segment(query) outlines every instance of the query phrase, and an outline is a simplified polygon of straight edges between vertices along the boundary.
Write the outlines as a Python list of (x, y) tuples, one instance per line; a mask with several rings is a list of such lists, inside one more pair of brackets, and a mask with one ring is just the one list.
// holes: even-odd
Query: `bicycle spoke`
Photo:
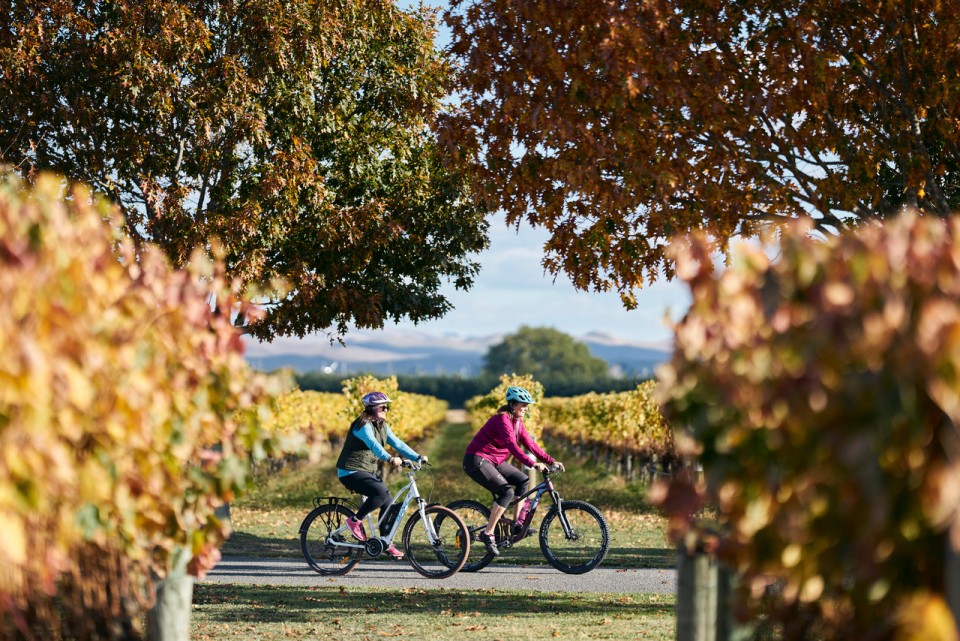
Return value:
[(578, 574), (590, 571), (602, 562), (609, 548), (609, 531), (606, 521), (598, 509), (588, 503), (580, 501), (564, 501), (562, 518), (556, 507), (552, 508), (543, 521), (540, 531), (540, 542), (541, 550), (548, 562), (556, 568), (567, 573)]
[(426, 522), (421, 519), (420, 514), (414, 514), (406, 524), (403, 536), (403, 540), (407, 557), (412, 566), (421, 574), (430, 578), (445, 578), (454, 574), (462, 568), (467, 559), (470, 544), (468, 531), (462, 520), (453, 511), (441, 506), (431, 506), (425, 510)]
[(462, 570), (466, 572), (475, 572), (487, 566), (495, 558), (493, 554), (488, 553), (484, 545), (478, 538), (479, 532), (485, 528), (489, 520), (489, 508), (475, 501), (469, 500), (461, 500), (451, 503), (447, 506), (459, 515), (467, 526), (470, 533), (471, 545), (468, 559)]
[(340, 505), (328, 504), (316, 508), (306, 518), (300, 528), (301, 549), (308, 564), (317, 572), (324, 575), (342, 575), (350, 571), (359, 561), (363, 554), (362, 548), (337, 545), (343, 543), (356, 543), (344, 527), (345, 520), (353, 513)]

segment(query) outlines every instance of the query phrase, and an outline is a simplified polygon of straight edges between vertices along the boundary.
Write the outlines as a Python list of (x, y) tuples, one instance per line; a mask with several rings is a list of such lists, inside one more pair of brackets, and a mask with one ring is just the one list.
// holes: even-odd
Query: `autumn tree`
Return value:
[(440, 101), (448, 93), (451, 69), (433, 45), (436, 14), (427, 9), (402, 10), (389, 0), (309, 0), (246, 2), (231, 0), (142, 0), (134, 1), (7, 0), (0, 4), (0, 164), (12, 165), (27, 177), (48, 169), (89, 185), (121, 206), (129, 233), (139, 241), (160, 245), (176, 267), (184, 264), (193, 248), (217, 236), (224, 245), (229, 273), (248, 283), (287, 282), (266, 299), (267, 316), (248, 329), (260, 338), (334, 328), (340, 335), (350, 326), (381, 327), (385, 319), (427, 320), (445, 314), (451, 303), (438, 291), (444, 280), (468, 289), (479, 266), (468, 257), (486, 246), (486, 225), (461, 177), (448, 171), (430, 127)]
[(452, 31), (451, 52), (460, 69), (459, 108), (446, 122), (444, 137), (470, 168), (491, 209), (502, 208), (511, 224), (525, 220), (550, 231), (543, 264), (552, 274), (566, 273), (579, 289), (618, 290), (628, 308), (635, 305), (634, 290), (674, 268), (663, 247), (676, 235), (705, 227), (723, 250), (734, 235), (753, 236), (774, 224), (805, 214), (814, 216), (816, 230), (829, 234), (862, 221), (886, 217), (906, 204), (927, 213), (942, 216), (960, 207), (960, 134), (955, 121), (960, 109), (960, 49), (949, 45), (960, 37), (960, 6), (938, 0), (912, 2), (811, 0), (770, 3), (753, 0), (671, 0), (607, 2), (488, 0), (454, 0), (446, 19)]
[(607, 372), (607, 365), (604, 360), (592, 355), (585, 344), (575, 340), (570, 336), (553, 328), (521, 326), (518, 331), (505, 337), (498, 343), (490, 347), (483, 359), (483, 372), (494, 377), (506, 374), (529, 375), (546, 386), (593, 381), (605, 377)]

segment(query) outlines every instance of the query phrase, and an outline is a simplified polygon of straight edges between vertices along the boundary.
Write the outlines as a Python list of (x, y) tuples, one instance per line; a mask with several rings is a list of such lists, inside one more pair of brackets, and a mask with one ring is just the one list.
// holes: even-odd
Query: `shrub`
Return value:
[[(954, 545), (960, 541), (957, 498), (960, 491), (960, 463), (957, 428), (960, 424), (960, 219), (940, 220), (909, 214), (883, 225), (875, 225), (825, 241), (813, 239), (801, 223), (785, 230), (778, 260), (772, 262), (757, 248), (742, 247), (728, 270), (718, 276), (712, 269), (708, 242), (699, 238), (677, 253), (678, 274), (691, 286), (693, 306), (677, 325), (674, 356), (659, 373), (665, 416), (678, 428), (682, 450), (702, 463), (705, 483), (657, 486), (650, 496), (671, 510), (680, 535), (713, 549), (744, 577), (744, 590), (758, 596), (773, 579), (783, 588), (768, 601), (768, 616), (783, 623), (785, 638), (885, 638), (919, 606), (943, 613), (945, 532), (952, 529)], [(703, 500), (715, 509), (716, 520), (695, 523), (693, 517)]]
[(192, 553), (191, 571), (200, 573), (215, 560), (229, 525), (215, 517), (214, 510), (248, 487), (251, 460), (265, 455), (277, 445), (262, 427), (269, 399), (282, 389), (282, 381), (252, 372), (244, 362), (240, 337), (230, 321), (231, 312), (255, 313), (225, 278), (222, 265), (196, 254), (186, 270), (173, 270), (159, 251), (148, 245), (136, 248), (121, 232), (116, 210), (78, 187), (64, 194), (62, 180), (42, 175), (31, 192), (14, 181), (0, 184), (0, 383), (0, 561), (0, 629), (29, 629), (42, 638), (63, 632), (82, 639), (145, 600), (149, 575), (165, 575), (176, 549)]
[(396, 377), (381, 379), (368, 375), (344, 380), (343, 389), (345, 404), (341, 416), (343, 424), (342, 433), (345, 434), (348, 426), (363, 410), (361, 399), (367, 393), (380, 390), (393, 400), (387, 422), (397, 437), (409, 444), (418, 443), (433, 429), (440, 425), (444, 419), (448, 404), (435, 398), (400, 391)]

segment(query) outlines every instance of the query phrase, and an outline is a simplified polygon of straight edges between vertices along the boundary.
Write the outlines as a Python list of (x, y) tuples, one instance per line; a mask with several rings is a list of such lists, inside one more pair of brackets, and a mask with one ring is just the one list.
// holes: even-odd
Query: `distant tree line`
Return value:
[[(452, 408), (462, 408), (467, 400), (475, 396), (485, 394), (498, 384), (501, 374), (531, 375), (543, 384), (547, 395), (554, 397), (571, 397), (593, 392), (600, 393), (619, 392), (635, 389), (646, 377), (615, 378), (609, 375), (607, 363), (603, 359), (593, 356), (586, 345), (555, 329), (523, 326), (515, 333), (505, 336), (501, 342), (490, 347), (483, 359), (484, 366), (480, 375), (473, 377), (434, 375), (397, 375), (397, 381), (402, 391), (428, 395), (447, 401)], [(353, 375), (312, 372), (296, 376), (301, 389), (330, 392), (341, 392), (343, 380)]]
[[(448, 402), (453, 409), (462, 409), (466, 401), (475, 396), (485, 394), (498, 384), (498, 377), (490, 375), (481, 375), (474, 377), (467, 377), (451, 375), (397, 375), (398, 386), (401, 391), (433, 396)], [(544, 385), (547, 394), (551, 397), (572, 397), (593, 392), (598, 393), (620, 392), (634, 389), (647, 378), (638, 377), (612, 378), (604, 376), (593, 380)], [(308, 372), (296, 375), (297, 384), (303, 390), (340, 393), (345, 379), (356, 377), (358, 374), (328, 374), (320, 372)]]

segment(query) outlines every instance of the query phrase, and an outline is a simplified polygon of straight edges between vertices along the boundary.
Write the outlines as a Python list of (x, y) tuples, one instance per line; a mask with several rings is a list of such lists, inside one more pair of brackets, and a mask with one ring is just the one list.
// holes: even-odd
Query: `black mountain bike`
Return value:
[[(507, 549), (533, 533), (531, 526), (542, 497), (548, 495), (552, 503), (542, 521), (539, 530), (540, 549), (549, 564), (564, 573), (581, 574), (591, 571), (603, 561), (609, 549), (609, 527), (602, 513), (590, 503), (574, 500), (563, 500), (554, 485), (550, 475), (558, 475), (558, 468), (550, 467), (544, 474), (544, 480), (508, 506), (508, 513), (517, 502), (532, 496), (529, 512), (517, 523), (507, 518), (501, 518), (496, 527), (496, 544), (501, 551)], [(472, 500), (457, 500), (446, 506), (461, 516), (470, 531), (471, 545), (469, 557), (462, 570), (468, 572), (475, 572), (487, 566), (495, 558), (477, 538), (488, 522), (490, 511), (487, 506)]]

